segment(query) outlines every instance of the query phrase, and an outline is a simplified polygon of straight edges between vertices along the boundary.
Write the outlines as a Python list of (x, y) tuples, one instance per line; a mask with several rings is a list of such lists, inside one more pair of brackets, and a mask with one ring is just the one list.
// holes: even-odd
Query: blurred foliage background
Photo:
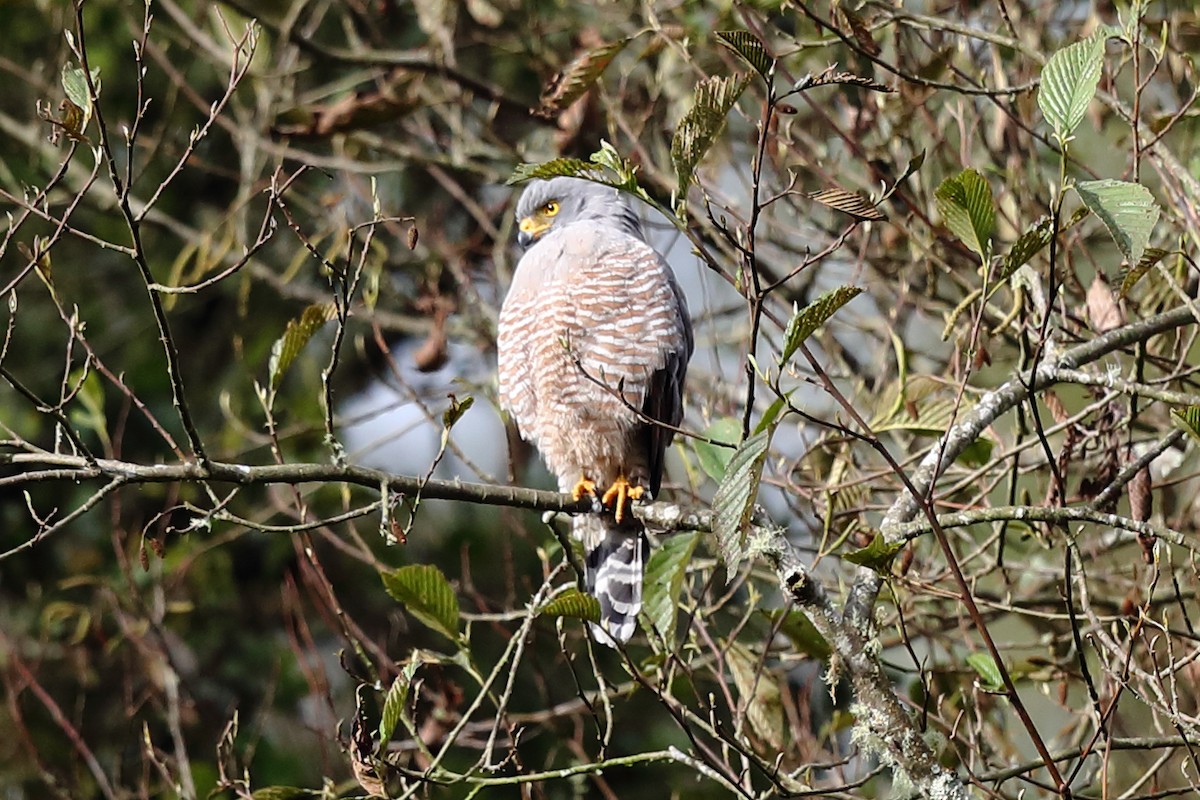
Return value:
[[(1196, 9), (1189, 3), (999, 3), (561, 2), (557, 0), (148, 0), (8, 0), (0, 59), (0, 202), (8, 214), (0, 258), (7, 323), (0, 366), (0, 782), (3, 798), (403, 796), (669, 797), (876, 796), (906, 792), (904, 772), (871, 737), (840, 660), (759, 559), (726, 568), (708, 537), (681, 533), (654, 573), (682, 611), (673, 636), (638, 638), (625, 656), (591, 647), (577, 618), (533, 612), (573, 576), (539, 511), (393, 496), (381, 520), (379, 490), (330, 472), (348, 462), (412, 476), (549, 488), (535, 457), (503, 429), (495, 410), (493, 331), (514, 261), (511, 175), (518, 164), (591, 156), (605, 142), (635, 169), (653, 239), (687, 288), (699, 344), (689, 380), (687, 429), (729, 443), (763, 419), (776, 426), (758, 500), (835, 598), (874, 569), (889, 579), (869, 617), (874, 651), (939, 764), (992, 797), (1055, 789), (1027, 728), (1046, 740), (1080, 797), (1187, 795), (1199, 782), (1194, 662), (1196, 479), (1197, 331)], [(961, 568), (1033, 721), (1018, 721), (941, 548), (927, 535), (882, 559), (865, 553), (904, 486), (873, 441), (910, 474), (985, 393), (1068, 348), (1128, 326), (1129, 341), (991, 425), (964, 456), (942, 467), (930, 505), (939, 514), (1017, 507), (1116, 514), (1119, 522), (1007, 512), (950, 531)], [(1098, 92), (1065, 152), (1038, 109), (1037, 86), (1047, 57), (1113, 24)], [(1145, 185), (1158, 211), (1145, 259), (1131, 258), (1068, 185), (1105, 177)], [(747, 78), (682, 197), (671, 145), (704, 80)], [(732, 451), (681, 438), (671, 456), (671, 499), (705, 509)], [(811, 341), (815, 362), (779, 363), (787, 319), (828, 290), (851, 283), (866, 289)], [(939, 190), (969, 167), (981, 175), (995, 219), (982, 260), (951, 221)], [(275, 483), (153, 478), (152, 467), (197, 463), (205, 457), (230, 466), (311, 465), (329, 469)], [(1043, 218), (1058, 220), (1033, 252), (998, 283), (991, 272)], [(395, 729), (383, 764), (369, 739), (389, 716)], [(1136, 325), (1179, 308), (1195, 317), (1155, 329)], [(828, 387), (835, 386), (870, 429), (856, 426)], [(770, 74), (755, 73), (754, 46), (769, 54)], [(1149, 453), (1137, 480), (1121, 472)]]

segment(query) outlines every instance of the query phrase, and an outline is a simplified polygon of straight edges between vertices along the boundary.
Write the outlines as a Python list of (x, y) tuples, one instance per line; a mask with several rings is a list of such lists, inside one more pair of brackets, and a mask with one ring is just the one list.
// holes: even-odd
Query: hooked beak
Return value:
[(550, 223), (542, 219), (535, 216), (529, 216), (520, 220), (519, 225), (518, 242), (521, 247), (526, 248), (536, 241), (544, 232), (550, 228)]

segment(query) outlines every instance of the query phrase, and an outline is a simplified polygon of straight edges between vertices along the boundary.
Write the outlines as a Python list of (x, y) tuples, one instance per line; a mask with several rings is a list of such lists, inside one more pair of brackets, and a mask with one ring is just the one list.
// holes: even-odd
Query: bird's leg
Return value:
[(596, 485), (594, 481), (585, 476), (582, 476), (572, 489), (571, 494), (574, 501), (578, 502), (585, 496), (596, 497)]
[(605, 492), (601, 499), (602, 506), (608, 507), (613, 503), (614, 517), (618, 524), (622, 522), (626, 507), (634, 500), (641, 499), (646, 493), (644, 487), (631, 485), (625, 475), (619, 475), (610, 487)]

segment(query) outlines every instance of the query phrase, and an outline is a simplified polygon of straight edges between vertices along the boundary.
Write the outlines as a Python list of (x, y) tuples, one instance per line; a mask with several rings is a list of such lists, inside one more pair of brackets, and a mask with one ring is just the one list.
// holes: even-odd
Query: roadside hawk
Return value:
[(501, 310), (498, 330), (499, 398), (524, 439), (534, 442), (564, 491), (597, 499), (598, 512), (574, 517), (573, 533), (584, 545), (587, 589), (601, 602), (601, 625), (592, 627), (592, 637), (606, 644), (631, 638), (641, 606), (643, 569), (649, 547), (642, 524), (629, 512), (629, 503), (659, 493), (666, 450), (683, 415), (683, 383), (694, 340), (685, 299), (668, 264), (644, 239), (639, 218), (615, 188), (582, 179), (559, 177), (529, 183), (518, 202), (519, 243), (526, 247)]

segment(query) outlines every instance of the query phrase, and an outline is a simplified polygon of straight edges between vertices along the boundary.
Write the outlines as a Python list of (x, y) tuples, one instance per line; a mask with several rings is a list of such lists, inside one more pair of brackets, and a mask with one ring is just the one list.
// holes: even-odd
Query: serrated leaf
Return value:
[(405, 606), (406, 610), (426, 626), (454, 641), (458, 642), (460, 613), (458, 600), (453, 588), (442, 572), (436, 566), (418, 564), (405, 566), (390, 572), (382, 572), (381, 577), (388, 594)]
[(730, 643), (726, 650), (726, 661), (741, 701), (745, 705), (747, 722), (755, 735), (777, 750), (783, 747), (785, 731), (785, 722), (781, 692), (775, 676), (767, 669), (758, 670), (758, 660), (747, 648), (735, 643)]
[(732, 77), (713, 77), (703, 80), (696, 86), (692, 106), (679, 123), (672, 138), (671, 155), (677, 178), (676, 203), (682, 203), (693, 177), (695, 168), (709, 149), (724, 125), (727, 116), (748, 83), (749, 78), (744, 75)]
[(841, 189), (835, 188), (809, 194), (810, 199), (864, 221), (878, 221), (886, 219), (885, 215), (873, 204), (867, 199), (856, 193)]
[(1135, 265), (1124, 270), (1121, 284), (1118, 295), (1123, 300), (1137, 283), (1159, 262), (1171, 252), (1161, 248), (1147, 247)]
[(298, 319), (289, 321), (283, 335), (273, 345), (269, 362), (269, 389), (274, 391), (302, 349), (316, 332), (327, 322), (336, 317), (336, 310), (333, 304), (316, 304), (306, 307)]
[(598, 165), (574, 158), (559, 158), (539, 164), (523, 163), (517, 166), (510, 178), (506, 181), (506, 185), (515, 185), (532, 179), (548, 179), (561, 176), (594, 178), (601, 170)]
[(643, 189), (638, 185), (636, 177), (637, 169), (629, 160), (624, 158), (610, 142), (602, 139), (600, 143), (600, 149), (592, 153), (588, 158), (591, 163), (615, 173), (618, 181), (609, 184), (632, 193), (645, 200), (649, 201), (649, 197)]
[(761, 76), (769, 86), (775, 67), (775, 60), (770, 56), (761, 42), (754, 34), (744, 30), (718, 31), (716, 35), (719, 42), (739, 56)]
[(586, 92), (596, 81), (619, 52), (629, 43), (630, 39), (625, 38), (584, 52), (560, 71), (542, 93), (539, 106), (535, 113), (540, 116), (551, 117), (569, 106)]
[(599, 601), (593, 596), (582, 592), (573, 587), (563, 591), (539, 610), (539, 616), (575, 618), (599, 624), (601, 612)]
[(995, 208), (991, 189), (985, 178), (973, 169), (968, 168), (956, 176), (945, 179), (935, 192), (936, 204), (946, 227), (970, 249), (984, 260), (990, 256), (991, 239), (994, 229)]
[(1176, 425), (1187, 433), (1198, 443), (1200, 443), (1200, 405), (1194, 405), (1181, 409), (1171, 409), (1171, 415)]
[(1065, 144), (1082, 120), (1096, 92), (1102, 68), (1107, 31), (1101, 31), (1085, 40), (1068, 46), (1054, 53), (1043, 68), (1037, 96), (1037, 101), (1044, 117), (1054, 130), (1057, 139)]
[(994, 659), (990, 653), (980, 651), (969, 654), (966, 658), (966, 662), (977, 672), (981, 679), (981, 687), (988, 691), (1002, 691), (1005, 686), (999, 669)]
[[(701, 467), (709, 477), (718, 482), (724, 477), (727, 466), (735, 451), (735, 446), (726, 447), (697, 439), (694, 446)], [(716, 442), (727, 442), (733, 445), (741, 438), (741, 422), (731, 417), (715, 420), (703, 433), (704, 438)]]
[(889, 543), (877, 531), (869, 546), (841, 555), (844, 559), (857, 565), (866, 567), (878, 573), (884, 574), (888, 572), (891, 564), (895, 557), (905, 545), (904, 541)]
[(713, 529), (728, 576), (732, 577), (738, 565), (745, 557), (745, 542), (753, 512), (763, 468), (768, 451), (772, 429), (754, 435), (743, 441), (728, 463), (724, 476), (713, 497)]
[(842, 286), (825, 293), (821, 297), (794, 313), (786, 328), (784, 343), (779, 362), (781, 368), (785, 366), (802, 343), (842, 307), (855, 297), (862, 293), (862, 288), (850, 286)]
[(1049, 216), (1043, 216), (1036, 221), (1018, 237), (1005, 256), (1000, 270), (994, 277), (995, 282), (1002, 282), (1008, 280), (1019, 268), (1027, 263), (1050, 243), (1053, 235), (1053, 218)]
[[(824, 661), (828, 659), (832, 652), (831, 647), (805, 613), (799, 610), (793, 609), (785, 613), (780, 609), (769, 614), (772, 622), (777, 624), (780, 631), (789, 639), (796, 650), (817, 659)], [(779, 621), (782, 614), (783, 620)]]
[(1080, 181), (1075, 186), (1076, 191), (1087, 208), (1101, 220), (1129, 263), (1136, 263), (1140, 261), (1148, 243), (1150, 235), (1160, 216), (1160, 210), (1150, 191), (1140, 184), (1111, 179), (1104, 179), (1095, 181)]
[(668, 650), (674, 650), (678, 600), (688, 567), (700, 535), (694, 532), (674, 535), (666, 538), (658, 549), (653, 552), (646, 565), (643, 581), (643, 612), (649, 620), (650, 626), (662, 636)]
[(382, 710), (379, 731), (379, 743), (376, 751), (381, 754), (385, 752), (404, 713), (413, 678), (420, 665), (420, 661), (414, 659), (405, 666), (400, 675), (396, 677), (388, 691)]

